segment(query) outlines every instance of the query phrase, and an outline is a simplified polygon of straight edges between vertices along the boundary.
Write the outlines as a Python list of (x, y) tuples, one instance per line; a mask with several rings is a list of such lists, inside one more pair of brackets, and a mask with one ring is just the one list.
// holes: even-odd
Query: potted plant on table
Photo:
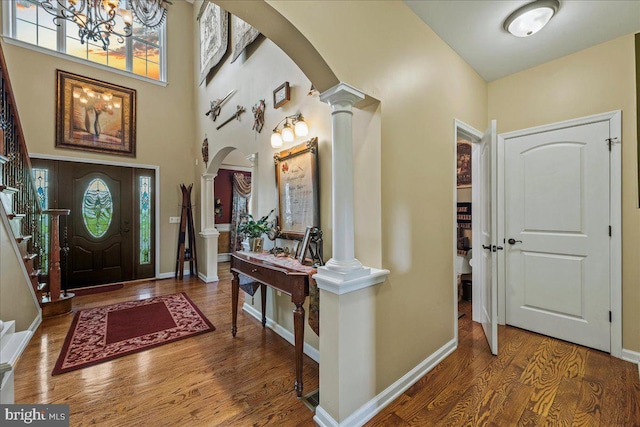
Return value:
[(252, 252), (262, 252), (263, 240), (262, 235), (266, 233), (271, 229), (271, 225), (269, 222), (269, 218), (274, 211), (274, 208), (267, 214), (256, 221), (251, 214), (241, 215), (241, 221), (238, 227), (238, 233), (242, 235), (245, 238), (249, 238), (249, 247)]

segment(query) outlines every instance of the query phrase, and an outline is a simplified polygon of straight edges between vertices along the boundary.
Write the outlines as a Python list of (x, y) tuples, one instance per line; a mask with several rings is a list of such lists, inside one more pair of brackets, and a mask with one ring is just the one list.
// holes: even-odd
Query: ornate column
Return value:
[(375, 338), (376, 293), (373, 286), (384, 282), (390, 271), (363, 266), (355, 257), (354, 232), (354, 201), (352, 131), (353, 105), (364, 98), (364, 93), (344, 83), (340, 83), (320, 95), (320, 100), (330, 104), (332, 117), (332, 257), (314, 276), (320, 290), (322, 305), (320, 320), (320, 400), (314, 419), (318, 425), (340, 425), (343, 421), (376, 396), (376, 345)]
[(218, 264), (218, 243), (219, 233), (215, 226), (215, 215), (214, 211), (215, 207), (214, 181), (217, 174), (204, 174), (201, 179), (201, 230), (200, 235), (203, 237), (205, 250), (204, 277), (200, 277), (207, 283), (213, 282), (218, 280), (217, 270)]

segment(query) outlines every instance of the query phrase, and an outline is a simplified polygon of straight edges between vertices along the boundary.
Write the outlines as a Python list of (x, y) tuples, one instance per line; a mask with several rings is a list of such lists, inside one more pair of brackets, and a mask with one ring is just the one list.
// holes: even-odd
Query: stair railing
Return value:
[(43, 246), (42, 226), (43, 216), (40, 201), (32, 171), (31, 163), (25, 141), (23, 129), (20, 121), (3, 51), (0, 44), (0, 137), (4, 136), (0, 142), (0, 154), (4, 155), (8, 160), (2, 169), (3, 178), (2, 182), (4, 187), (10, 187), (18, 190), (13, 197), (13, 213), (24, 214), (25, 216), (21, 222), (22, 236), (32, 236), (27, 245), (29, 253), (37, 254), (35, 265), (36, 269), (40, 268), (45, 250)]

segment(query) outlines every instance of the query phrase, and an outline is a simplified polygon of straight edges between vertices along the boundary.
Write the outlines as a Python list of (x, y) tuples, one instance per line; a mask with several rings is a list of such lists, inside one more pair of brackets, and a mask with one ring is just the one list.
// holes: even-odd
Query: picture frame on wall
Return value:
[(136, 90), (59, 70), (57, 70), (56, 131), (56, 148), (71, 149), (132, 157), (136, 157)]
[(279, 237), (287, 239), (302, 240), (309, 226), (320, 226), (318, 178), (318, 155), (317, 150), (318, 138), (314, 137), (305, 143), (279, 152), (274, 155), (278, 198), (277, 221), (281, 231)]
[(457, 167), (456, 171), (457, 179), (457, 188), (469, 188), (472, 184), (472, 146), (470, 141), (458, 141), (456, 145), (457, 151)]
[(197, 18), (198, 22), (200, 54), (199, 56), (200, 72), (200, 85), (204, 81), (210, 72), (221, 60), (227, 51), (229, 26), (228, 19), (228, 13), (219, 6), (209, 1), (205, 1), (202, 5)]
[(290, 100), (290, 89), (289, 82), (285, 82), (273, 91), (273, 108), (275, 109), (279, 108), (285, 104)]

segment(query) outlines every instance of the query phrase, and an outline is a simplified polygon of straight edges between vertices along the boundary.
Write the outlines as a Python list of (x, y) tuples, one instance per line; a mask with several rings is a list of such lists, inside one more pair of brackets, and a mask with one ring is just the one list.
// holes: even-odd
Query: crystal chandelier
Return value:
[[(133, 16), (145, 27), (154, 28), (162, 24), (167, 12), (167, 4), (172, 4), (167, 0), (128, 0), (130, 8), (119, 9), (121, 0), (36, 0), (47, 12), (54, 16), (53, 20), (56, 25), (61, 25), (61, 21), (66, 20), (73, 22), (78, 25), (78, 33), (81, 43), (90, 40), (94, 42), (101, 42), (104, 50), (108, 49), (110, 37), (114, 35), (120, 43), (124, 42), (124, 38), (132, 35)], [(122, 21), (123, 29), (119, 31), (116, 27), (118, 23), (117, 19)]]

